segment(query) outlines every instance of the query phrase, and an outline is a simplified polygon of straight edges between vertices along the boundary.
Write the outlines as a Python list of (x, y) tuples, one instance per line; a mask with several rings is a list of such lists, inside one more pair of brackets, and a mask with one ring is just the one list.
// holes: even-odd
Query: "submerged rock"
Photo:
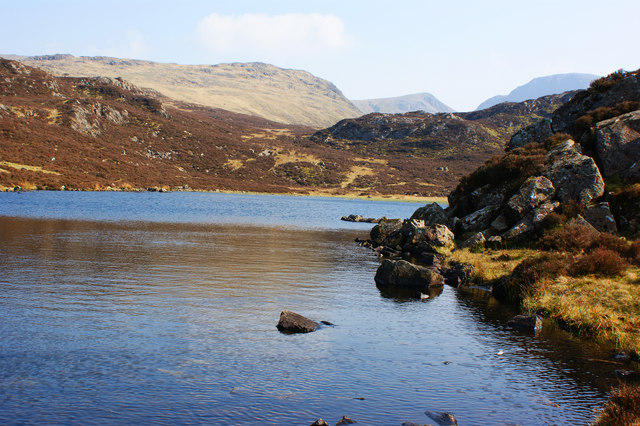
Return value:
[(514, 317), (507, 321), (507, 325), (512, 327), (529, 331), (536, 332), (540, 331), (542, 327), (542, 320), (540, 316), (534, 314), (532, 315), (518, 315)]
[(426, 267), (418, 266), (404, 260), (397, 260), (397, 261), (385, 259), (377, 270), (375, 277), (375, 281), (378, 285), (383, 286), (411, 287), (420, 288), (428, 288), (434, 286), (441, 286), (445, 283), (442, 276), (434, 270)]
[(311, 424), (310, 426), (330, 426), (326, 421), (320, 418)]
[(286, 310), (281, 312), (279, 321), (277, 325), (278, 330), (284, 333), (306, 333), (315, 331), (318, 327), (318, 323), (299, 314)]
[(337, 422), (335, 426), (342, 426), (344, 425), (357, 423), (356, 421), (348, 417), (343, 415), (341, 419)]

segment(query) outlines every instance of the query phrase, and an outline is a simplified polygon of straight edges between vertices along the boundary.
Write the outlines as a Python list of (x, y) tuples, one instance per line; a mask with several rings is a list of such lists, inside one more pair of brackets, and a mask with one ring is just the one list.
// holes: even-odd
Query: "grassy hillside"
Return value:
[(171, 99), (256, 116), (283, 123), (319, 127), (328, 126), (344, 118), (355, 117), (361, 114), (333, 84), (304, 71), (283, 69), (263, 63), (239, 63), (212, 65), (186, 65), (104, 57), (75, 57), (71, 55), (51, 55), (30, 57), (8, 56), (9, 59), (16, 59), (27, 65), (40, 68), (58, 76), (86, 77), (99, 76), (115, 78), (120, 77), (142, 88), (150, 88)]

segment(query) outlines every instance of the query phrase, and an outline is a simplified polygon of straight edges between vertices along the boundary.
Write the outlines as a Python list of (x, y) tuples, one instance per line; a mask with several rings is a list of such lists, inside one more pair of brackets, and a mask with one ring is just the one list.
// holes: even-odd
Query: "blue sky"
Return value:
[(351, 99), (387, 97), (428, 91), (456, 110), (471, 110), (490, 96), (504, 94), (536, 77), (559, 73), (580, 72), (604, 75), (621, 68), (632, 70), (640, 68), (640, 50), (637, 46), (640, 4), (637, 0), (581, 1), (455, 1), (371, 0), (277, 1), (257, 0), (211, 1), (197, 0), (167, 1), (136, 0), (122, 1), (33, 0), (22, 2), (0, 0), (3, 19), (0, 28), (0, 53), (27, 55), (70, 53), (77, 56), (111, 56), (190, 64), (260, 61), (286, 68), (303, 69), (333, 82)]

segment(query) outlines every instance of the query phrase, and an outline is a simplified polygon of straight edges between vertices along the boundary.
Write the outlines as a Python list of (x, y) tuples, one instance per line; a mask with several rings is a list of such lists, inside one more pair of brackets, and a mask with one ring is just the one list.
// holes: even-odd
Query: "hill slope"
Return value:
[(430, 113), (449, 112), (454, 112), (454, 110), (440, 101), (433, 95), (429, 93), (420, 93), (402, 96), (386, 98), (359, 100), (354, 100), (350, 101), (364, 114), (377, 112), (384, 113), (402, 113), (416, 111), (422, 111)]
[(119, 79), (56, 77), (36, 68), (28, 67), (18, 62), (0, 59), (0, 190), (35, 189), (127, 190), (161, 186), (173, 190), (226, 190), (283, 193), (308, 193), (334, 195), (412, 195), (429, 196), (446, 194), (451, 185), (449, 175), (436, 172), (437, 162), (425, 157), (410, 159), (404, 154), (383, 156), (367, 152), (351, 152), (311, 141), (308, 137), (314, 130), (308, 127), (289, 126), (250, 116), (173, 101), (165, 104), (147, 92)]
[(559, 74), (536, 78), (524, 85), (518, 87), (512, 91), (507, 95), (499, 95), (488, 99), (479, 105), (477, 110), (485, 109), (503, 102), (521, 102), (530, 99), (535, 99), (544, 96), (561, 93), (569, 91), (585, 89), (589, 86), (590, 82), (600, 77), (592, 74), (571, 73), (566, 74)]
[(115, 78), (120, 77), (142, 88), (150, 88), (171, 99), (252, 115), (283, 123), (321, 127), (331, 125), (341, 119), (359, 116), (360, 112), (347, 100), (336, 86), (305, 71), (283, 69), (263, 63), (239, 63), (212, 65), (183, 65), (104, 57), (75, 57), (71, 55), (57, 55), (25, 57), (7, 55), (7, 59), (16, 59), (27, 65), (40, 68), (58, 76), (88, 77), (99, 76)]

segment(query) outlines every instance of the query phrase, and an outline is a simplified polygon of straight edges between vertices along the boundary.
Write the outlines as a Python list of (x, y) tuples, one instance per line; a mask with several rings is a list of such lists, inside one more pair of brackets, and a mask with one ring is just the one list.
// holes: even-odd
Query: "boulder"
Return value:
[(438, 247), (449, 247), (453, 245), (454, 235), (446, 225), (437, 224), (426, 226), (424, 222), (420, 220), (411, 219), (404, 221), (402, 231), (405, 243), (404, 250), (413, 253), (426, 252), (433, 252)]
[(508, 200), (507, 206), (514, 217), (521, 218), (536, 207), (553, 196), (555, 191), (553, 184), (550, 180), (543, 176), (537, 176), (529, 179), (523, 183), (517, 193)]
[(605, 177), (610, 177), (618, 174), (627, 181), (637, 180), (640, 175), (640, 109), (614, 118), (597, 123), (595, 128), (596, 142), (596, 148), (600, 162), (600, 170)]
[(443, 224), (447, 224), (448, 220), (447, 215), (445, 211), (440, 205), (436, 203), (432, 203), (419, 208), (413, 213), (410, 219), (414, 219), (423, 221), (425, 225)]
[(447, 285), (454, 287), (466, 286), (471, 283), (471, 279), (475, 273), (476, 269), (473, 265), (462, 263), (453, 263), (447, 270), (443, 271), (444, 280)]
[(311, 426), (330, 426), (326, 421), (320, 418), (310, 425)]
[(279, 321), (277, 325), (278, 330), (285, 333), (306, 333), (315, 331), (318, 327), (318, 323), (299, 314), (286, 310), (281, 312)]
[(496, 217), (491, 223), (489, 229), (494, 233), (501, 233), (509, 229), (509, 223), (505, 215), (505, 214), (502, 213)]
[(590, 232), (595, 235), (599, 234), (600, 232), (590, 223), (581, 215), (577, 215), (577, 216), (571, 219), (567, 222), (566, 226), (582, 226), (587, 228), (588, 232)]
[(370, 232), (370, 237), (375, 247), (381, 245), (393, 247), (402, 246), (404, 242), (403, 232), (402, 234), (403, 222), (398, 219), (383, 219), (375, 226), (374, 226)]
[(599, 170), (593, 159), (580, 153), (578, 148), (573, 140), (569, 140), (553, 148), (547, 155), (547, 160), (550, 166), (543, 175), (551, 181), (556, 191), (554, 197), (562, 202), (573, 200), (584, 206), (588, 204), (594, 199), (603, 195), (604, 191), (604, 182)]
[(491, 223), (494, 218), (495, 213), (499, 210), (500, 205), (489, 205), (466, 216), (460, 219), (456, 226), (462, 233), (477, 230), (475, 231), (486, 229)]
[(501, 235), (502, 239), (509, 241), (514, 241), (521, 240), (533, 233), (535, 229), (534, 225), (531, 219), (527, 216), (521, 220), (515, 225), (507, 231)]
[(507, 150), (512, 150), (516, 148), (523, 147), (532, 143), (542, 143), (553, 135), (551, 128), (551, 119), (545, 118), (538, 121), (529, 126), (522, 129), (513, 135), (507, 145)]
[(540, 316), (533, 314), (531, 315), (518, 315), (514, 317), (507, 321), (507, 325), (512, 327), (534, 332), (538, 332), (542, 327), (542, 320)]
[(484, 232), (478, 232), (463, 242), (459, 245), (459, 248), (471, 248), (485, 243), (486, 239), (483, 233)]
[(600, 232), (604, 232), (613, 233), (617, 232), (617, 226), (613, 215), (610, 210), (608, 201), (586, 207), (582, 213), (583, 218)]
[(546, 201), (540, 205), (531, 212), (530, 217), (535, 229), (539, 229), (542, 227), (544, 219), (552, 212), (560, 206), (560, 203), (557, 201)]
[(375, 277), (375, 281), (378, 285), (383, 286), (413, 287), (418, 288), (427, 288), (433, 286), (441, 286), (445, 283), (442, 276), (434, 270), (426, 267), (418, 266), (404, 260), (394, 260), (384, 259), (377, 271)]

